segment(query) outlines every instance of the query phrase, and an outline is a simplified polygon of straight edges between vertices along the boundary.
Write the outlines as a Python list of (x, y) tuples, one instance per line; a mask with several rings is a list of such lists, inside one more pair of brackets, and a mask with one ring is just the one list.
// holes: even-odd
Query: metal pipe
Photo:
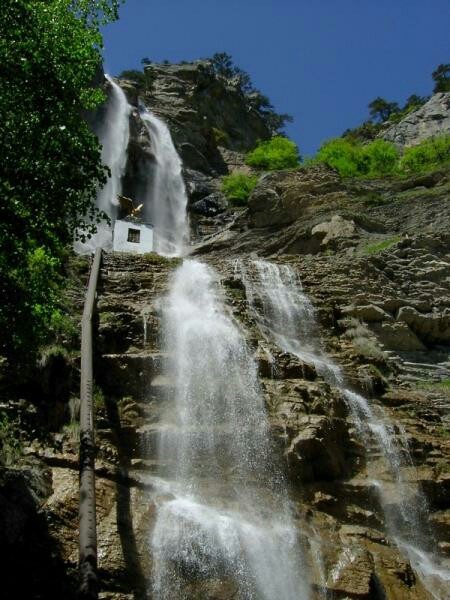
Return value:
[(79, 511), (79, 573), (80, 577), (79, 598), (84, 600), (97, 600), (98, 596), (97, 551), (96, 517), (95, 480), (95, 446), (93, 408), (93, 356), (92, 333), (92, 318), (97, 284), (101, 261), (102, 249), (97, 247), (92, 263), (82, 320), (81, 345), (80, 407), (80, 488)]

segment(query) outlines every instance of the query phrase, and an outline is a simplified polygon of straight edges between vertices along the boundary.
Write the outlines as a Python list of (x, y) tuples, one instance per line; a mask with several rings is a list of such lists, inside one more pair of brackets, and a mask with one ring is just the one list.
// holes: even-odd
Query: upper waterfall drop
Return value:
[[(110, 174), (105, 185), (98, 190), (96, 201), (97, 208), (105, 213), (113, 221), (117, 217), (119, 204), (118, 197), (122, 191), (122, 177), (124, 176), (127, 162), (127, 151), (130, 134), (129, 116), (131, 108), (122, 89), (109, 75), (105, 75), (111, 87), (104, 119), (101, 124), (98, 133), (99, 140), (102, 147), (101, 162), (110, 168)], [(112, 249), (112, 227), (105, 220), (97, 225), (97, 232), (88, 240), (84, 243), (79, 241), (75, 242), (74, 248), (77, 253), (84, 254), (90, 254), (98, 247), (108, 250)]]
[(184, 254), (189, 235), (186, 207), (187, 207), (187, 195), (182, 173), (182, 162), (175, 148), (168, 126), (145, 107), (141, 104), (141, 117), (149, 132), (155, 158), (155, 162), (144, 203), (144, 215), (146, 220), (153, 224), (155, 237), (155, 252), (165, 256), (180, 256)]

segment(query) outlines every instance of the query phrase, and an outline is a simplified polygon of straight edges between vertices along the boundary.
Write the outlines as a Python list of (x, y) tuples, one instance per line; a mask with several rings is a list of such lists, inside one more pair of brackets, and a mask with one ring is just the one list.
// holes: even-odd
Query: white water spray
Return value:
[(173, 143), (169, 129), (165, 123), (142, 106), (141, 116), (149, 132), (156, 163), (155, 161), (151, 174), (150, 183), (144, 203), (144, 218), (154, 226), (155, 251), (161, 255), (170, 256), (178, 256), (183, 255), (188, 239), (188, 226), (186, 209), (187, 203), (187, 196), (182, 173), (182, 163)]
[(387, 468), (392, 482), (373, 477), (373, 482), (379, 492), (381, 504), (385, 514), (387, 527), (391, 536), (406, 555), (424, 585), (435, 598), (444, 600), (450, 592), (450, 570), (439, 564), (432, 551), (429, 533), (424, 526), (427, 508), (425, 499), (415, 485), (405, 480), (401, 467), (413, 465), (406, 443), (398, 442), (392, 427), (380, 407), (372, 407), (366, 398), (346, 388), (342, 371), (325, 353), (322, 346), (312, 304), (302, 289), (301, 283), (293, 270), (287, 265), (278, 265), (257, 259), (247, 267), (241, 263), (241, 270), (249, 303), (261, 331), (266, 338), (276, 343), (282, 350), (293, 354), (303, 361), (313, 364), (320, 375), (329, 383), (342, 391), (359, 437), (363, 440), (366, 447), (370, 447), (370, 439), (374, 440)]
[(231, 586), (234, 596), (247, 600), (302, 600), (310, 598), (306, 570), (297, 542), (296, 529), (292, 521), (285, 483), (275, 460), (256, 367), (238, 326), (226, 312), (216, 274), (207, 266), (195, 261), (185, 261), (175, 274), (171, 283), (170, 292), (163, 305), (163, 320), (171, 379), (173, 403), (168, 402), (161, 426), (159, 459), (164, 465), (164, 478), (151, 543), (153, 559), (153, 595), (158, 599), (209, 597), (208, 585)]
[[(119, 204), (118, 197), (122, 190), (122, 178), (125, 172), (127, 160), (127, 151), (129, 139), (129, 117), (131, 109), (123, 91), (110, 76), (105, 75), (111, 86), (111, 91), (109, 96), (104, 120), (101, 125), (98, 135), (102, 147), (101, 162), (109, 167), (111, 174), (104, 187), (98, 191), (96, 202), (97, 208), (107, 214), (112, 222), (117, 217)], [(76, 252), (82, 254), (91, 254), (98, 246), (109, 251), (112, 247), (112, 227), (105, 221), (97, 224), (97, 233), (84, 243), (76, 242), (74, 247)]]

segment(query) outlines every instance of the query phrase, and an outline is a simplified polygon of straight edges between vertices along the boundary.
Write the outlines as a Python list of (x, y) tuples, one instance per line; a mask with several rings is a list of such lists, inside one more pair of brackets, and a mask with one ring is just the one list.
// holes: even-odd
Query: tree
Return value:
[(102, 166), (99, 144), (81, 115), (93, 109), (104, 101), (104, 93), (92, 86), (101, 63), (101, 43), (100, 26), (117, 15), (117, 3), (113, 0), (2, 0), (0, 8), (0, 112), (3, 150), (0, 172), (0, 293), (2, 300), (0, 308), (1, 354), (18, 357), (30, 352), (62, 317), (58, 308), (64, 249), (76, 232), (87, 228), (86, 222), (100, 220), (93, 201), (99, 186), (106, 181), (106, 168)]
[(145, 68), (145, 66), (150, 64), (153, 62), (147, 57), (143, 57), (140, 62)]
[(421, 106), (426, 102), (428, 98), (427, 97), (423, 97), (416, 94), (413, 94), (408, 97), (402, 111), (406, 110), (410, 111), (409, 110), (417, 108)]
[(450, 92), (450, 63), (446, 64), (441, 64), (433, 71), (432, 75), (435, 85), (433, 91), (434, 93), (443, 92)]
[(210, 60), (215, 74), (228, 80), (234, 85), (236, 85), (245, 97), (249, 108), (257, 111), (267, 127), (272, 134), (277, 134), (282, 133), (284, 127), (287, 122), (292, 122), (293, 118), (287, 114), (280, 114), (276, 112), (270, 101), (267, 97), (254, 87), (249, 74), (239, 67), (235, 66), (231, 55), (225, 52), (215, 53)]
[(400, 106), (395, 102), (389, 102), (384, 99), (380, 97), (376, 97), (368, 106), (370, 113), (371, 118), (382, 122), (387, 120), (393, 113), (398, 111)]
[(219, 52), (212, 55), (211, 62), (216, 73), (216, 74), (226, 78), (232, 78), (234, 74), (234, 68), (232, 56), (225, 52)]

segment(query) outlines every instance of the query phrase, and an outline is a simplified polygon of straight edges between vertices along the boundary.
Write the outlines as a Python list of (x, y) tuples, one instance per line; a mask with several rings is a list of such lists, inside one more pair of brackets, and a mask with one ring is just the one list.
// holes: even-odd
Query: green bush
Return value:
[(363, 157), (360, 151), (361, 146), (357, 143), (344, 138), (336, 138), (324, 143), (319, 150), (313, 162), (324, 163), (331, 167), (336, 169), (343, 177), (357, 176), (366, 173)]
[(336, 169), (344, 177), (357, 177), (366, 176), (373, 177), (382, 176), (394, 173), (396, 170), (399, 158), (399, 154), (394, 145), (383, 140), (375, 140), (372, 142), (364, 145), (354, 140), (347, 138), (336, 138), (325, 143), (319, 150), (313, 162), (324, 163)]
[(213, 127), (212, 130), (214, 138), (215, 143), (219, 146), (228, 147), (230, 143), (230, 139), (228, 133), (220, 129)]
[(224, 177), (222, 181), (222, 190), (223, 192), (231, 203), (237, 205), (245, 205), (247, 202), (250, 194), (255, 187), (258, 179), (256, 176), (248, 175), (244, 173), (235, 173)]
[(277, 136), (267, 141), (260, 142), (256, 148), (247, 154), (246, 163), (250, 166), (266, 170), (278, 170), (288, 168), (294, 168), (299, 165), (300, 159), (298, 148), (294, 142), (282, 136)]
[(395, 245), (402, 240), (402, 235), (397, 235), (392, 237), (373, 244), (370, 244), (365, 247), (363, 251), (365, 255), (371, 255), (376, 254), (385, 250)]
[(392, 144), (386, 141), (379, 139), (372, 142), (364, 146), (362, 146), (361, 151), (364, 158), (365, 166), (368, 170), (368, 175), (371, 176), (391, 175), (396, 169), (399, 158), (399, 153), (396, 147)]
[(413, 147), (406, 149), (399, 163), (399, 168), (402, 173), (408, 174), (423, 173), (434, 169), (446, 163), (450, 163), (450, 135), (445, 135), (427, 139), (421, 143)]

